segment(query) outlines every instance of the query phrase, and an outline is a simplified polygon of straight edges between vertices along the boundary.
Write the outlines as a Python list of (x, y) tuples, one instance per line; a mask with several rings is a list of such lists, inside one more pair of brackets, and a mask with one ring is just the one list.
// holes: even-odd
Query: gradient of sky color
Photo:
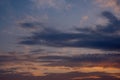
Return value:
[[(120, 0), (0, 0), (0, 66), (0, 74), (3, 76), (0, 76), (1, 80), (5, 76), (11, 77), (9, 76), (16, 75), (20, 80), (26, 77), (24, 76), (29, 76), (27, 79), (31, 78), (30, 75), (37, 80), (37, 75), (39, 80), (40, 79), (47, 77), (46, 80), (55, 80), (59, 77), (63, 75), (65, 80), (94, 80), (92, 79), (98, 80), (102, 80), (111, 78), (111, 80), (116, 80), (120, 78), (119, 67), (120, 58), (119, 52), (120, 54)], [(54, 79), (50, 78), (55, 75)], [(23, 78), (20, 78), (21, 74)], [(11, 79), (15, 79), (12, 76)], [(116, 60), (112, 60), (112, 58), (115, 59)], [(70, 76), (73, 74), (71, 78)]]
[[(88, 33), (84, 30), (87, 28), (91, 30), (95, 30), (98, 31), (95, 29), (99, 28), (98, 25), (102, 26), (100, 27), (105, 27), (109, 26), (109, 19), (102, 14), (103, 12), (107, 11), (113, 15), (118, 19), (119, 19), (119, 12), (120, 14), (119, 7), (119, 0), (105, 0), (107, 1), (99, 0), (79, 0), (81, 1), (75, 0), (59, 0), (61, 1), (55, 0), (25, 0), (27, 1), (22, 0), (18, 1), (14, 0), (1, 0), (0, 7), (0, 45), (0, 50), (3, 51), (16, 51), (21, 50), (25, 51), (26, 47), (29, 47), (33, 49), (35, 49), (37, 48), (33, 45), (22, 45), (18, 43), (22, 41), (22, 37), (24, 37), (31, 36), (33, 32), (37, 33), (41, 33), (39, 32), (44, 29), (42, 28), (49, 28), (54, 30), (54, 29), (63, 33), (68, 34), (70, 33), (71, 35), (75, 33), (80, 33), (84, 31), (85, 35), (86, 34)], [(100, 49), (95, 46), (95, 48), (92, 48), (93, 45), (91, 45), (90, 44), (90, 49)], [(40, 45), (38, 44), (37, 46), (44, 48), (44, 45)], [(89, 47), (84, 47), (84, 43), (83, 46), (77, 48), (89, 48)], [(108, 34), (103, 32), (104, 35)], [(48, 47), (48, 45), (45, 45), (45, 47)], [(49, 47), (55, 47), (50, 45)], [(69, 45), (64, 47), (68, 47), (69, 49)], [(111, 33), (111, 35), (113, 34), (115, 33)], [(81, 31), (79, 29), (80, 27)], [(95, 35), (93, 34), (92, 34), (93, 36)], [(74, 46), (71, 47), (74, 48)], [(61, 47), (60, 47), (58, 48), (63, 48)]]

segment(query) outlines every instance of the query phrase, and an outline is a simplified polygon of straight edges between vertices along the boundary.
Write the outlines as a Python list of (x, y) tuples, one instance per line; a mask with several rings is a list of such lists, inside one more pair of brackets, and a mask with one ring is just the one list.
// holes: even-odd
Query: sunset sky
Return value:
[(0, 0), (0, 80), (58, 80), (119, 80), (120, 78), (120, 20), (120, 0)]

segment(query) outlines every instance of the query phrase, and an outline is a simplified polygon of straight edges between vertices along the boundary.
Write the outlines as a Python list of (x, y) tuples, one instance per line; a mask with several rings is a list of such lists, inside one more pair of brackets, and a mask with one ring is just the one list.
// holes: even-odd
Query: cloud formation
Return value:
[[(119, 15), (120, 9), (120, 4), (119, 0), (0, 0), (0, 53), (0, 79), (5, 80), (80, 80), (119, 80), (120, 78), (120, 20)], [(92, 3), (96, 2), (97, 5)]]
[[(118, 32), (120, 31), (120, 27), (119, 29), (120, 24), (120, 20), (115, 17), (111, 12), (105, 11), (103, 13), (102, 11), (102, 16), (108, 19), (109, 23), (108, 24), (104, 26), (100, 25), (96, 25), (97, 29), (95, 30), (93, 30), (89, 28), (82, 28), (76, 29), (81, 33), (69, 33), (61, 32), (51, 28), (52, 29), (48, 28), (44, 28), (42, 32), (33, 32), (33, 35), (28, 37), (25, 37), (20, 43), (20, 44), (31, 45), (43, 45), (57, 47), (78, 47), (93, 48), (105, 50), (119, 50), (120, 48), (120, 44), (119, 39), (120, 41), (120, 36)], [(30, 22), (29, 24), (31, 24)]]
[(100, 7), (105, 8), (109, 8), (113, 9), (113, 10), (116, 14), (120, 14), (120, 1), (118, 0), (96, 0), (96, 3), (100, 4)]
[(66, 0), (31, 0), (35, 5), (37, 8), (43, 8), (44, 9), (49, 8), (58, 9), (56, 10), (67, 9), (71, 7), (71, 5), (67, 3), (66, 4)]
[[(96, 78), (95, 76), (99, 76), (100, 77), (96, 79), (106, 79), (107, 76), (111, 78), (116, 80), (118, 79), (119, 80), (119, 74), (120, 74), (119, 70), (120, 64), (119, 66), (120, 58), (119, 60), (120, 54), (87, 54), (76, 56), (45, 56), (41, 55), (39, 56), (35, 54), (32, 55), (28, 54), (28, 55), (16, 53), (10, 52), (12, 53), (5, 54), (1, 54), (0, 56), (1, 59), (0, 59), (1, 64), (0, 69), (0, 78), (5, 80), (10, 78), (11, 79), (18, 79), (18, 80), (22, 78), (25, 79), (30, 77), (31, 75), (31, 80), (37, 79), (41, 79), (45, 78), (45, 80), (55, 80), (59, 78), (58, 76), (64, 75), (64, 77), (60, 77), (61, 80), (61, 78), (63, 79), (72, 80), (73, 78), (90, 79), (90, 80)], [(5, 59), (1, 60), (2, 58), (3, 58)], [(10, 59), (7, 61), (5, 60)], [(94, 78), (93, 76), (94, 74)], [(76, 75), (73, 75), (74, 74)]]

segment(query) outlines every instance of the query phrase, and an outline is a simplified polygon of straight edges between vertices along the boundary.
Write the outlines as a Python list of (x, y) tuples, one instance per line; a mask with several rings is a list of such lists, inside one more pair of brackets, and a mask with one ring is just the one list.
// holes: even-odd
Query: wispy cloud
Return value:
[(47, 8), (51, 8), (59, 10), (63, 9), (61, 10), (66, 10), (70, 8), (72, 6), (65, 1), (67, 0), (59, 0), (61, 1), (57, 0), (31, 0), (35, 5), (34, 6), (38, 7), (36, 8), (41, 8), (46, 9)]
[(96, 0), (96, 3), (98, 3), (100, 7), (105, 8), (109, 8), (113, 9), (113, 10), (116, 14), (120, 14), (120, 1), (118, 0)]
[[(37, 54), (23, 54), (12, 52), (11, 53), (3, 54), (0, 55), (0, 63), (1, 61), (0, 72), (1, 70), (0, 77), (2, 79), (8, 79), (9, 76), (11, 80), (15, 78), (11, 75), (14, 75), (19, 80), (20, 77), (24, 77), (24, 79), (31, 76), (31, 80), (33, 80), (33, 78), (42, 79), (40, 78), (45, 78), (49, 80), (51, 80), (52, 79), (48, 77), (54, 76), (55, 80), (58, 78), (57, 76), (63, 75), (67, 78), (62, 77), (63, 79), (67, 79), (68, 80), (80, 78), (80, 77), (86, 79), (93, 79), (95, 78), (89, 76), (94, 76), (99, 76), (99, 79), (107, 79), (103, 76), (107, 76), (111, 78), (112, 78), (112, 80), (116, 79), (120, 79), (118, 77), (120, 73), (119, 70), (119, 61), (120, 61), (119, 57), (120, 55), (118, 54), (92, 54), (94, 55), (89, 54), (85, 55), (87, 54), (76, 56), (42, 56), (44, 55), (38, 56), (34, 56)], [(67, 76), (71, 74), (72, 76), (74, 73), (74, 76), (70, 77), (71, 76)]]

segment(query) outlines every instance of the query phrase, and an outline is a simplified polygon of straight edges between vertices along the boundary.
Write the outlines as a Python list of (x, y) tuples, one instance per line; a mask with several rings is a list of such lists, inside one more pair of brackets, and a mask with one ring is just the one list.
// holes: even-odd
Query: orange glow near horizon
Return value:
[(59, 66), (46, 66), (42, 64), (38, 63), (30, 62), (26, 62), (22, 63), (11, 63), (5, 64), (2, 66), (0, 68), (4, 70), (10, 70), (12, 69), (14, 73), (19, 73), (17, 74), (23, 73), (27, 73), (33, 76), (45, 76), (52, 73), (58, 74), (56, 73), (68, 73), (73, 72), (88, 73), (99, 72), (103, 73), (114, 74), (114, 75), (114, 76), (118, 77), (118, 75), (115, 75), (116, 73), (119, 74), (120, 74), (120, 69), (116, 67), (103, 67), (104, 65), (103, 66), (99, 66), (85, 67), (73, 67)]

